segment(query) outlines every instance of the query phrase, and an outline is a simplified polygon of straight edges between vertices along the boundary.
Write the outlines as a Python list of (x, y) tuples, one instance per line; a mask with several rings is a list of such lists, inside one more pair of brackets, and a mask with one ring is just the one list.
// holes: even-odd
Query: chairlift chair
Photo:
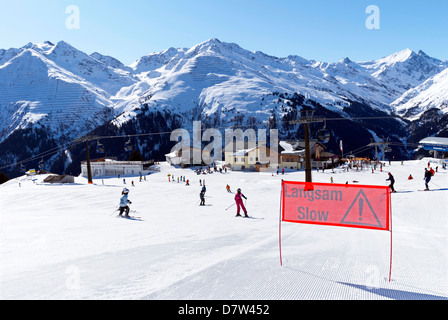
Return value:
[(129, 139), (125, 144), (125, 148), (124, 146), (125, 151), (129, 152), (133, 150), (133, 148), (131, 142), (129, 137)]
[(105, 152), (105, 150), (104, 145), (103, 145), (99, 142), (97, 142), (97, 145), (96, 149), (97, 153), (102, 154), (106, 153)]
[(43, 170), (45, 165), (44, 160), (43, 162), (43, 157), (42, 159), (39, 163), (38, 165), (40, 170)]
[(317, 138), (318, 136), (318, 141), (321, 143), (328, 143), (330, 139), (330, 132), (327, 128), (326, 130), (326, 120), (324, 120), (324, 127), (318, 131)]
[(322, 143), (328, 143), (330, 139), (330, 131), (327, 129), (322, 129), (318, 131), (318, 141)]

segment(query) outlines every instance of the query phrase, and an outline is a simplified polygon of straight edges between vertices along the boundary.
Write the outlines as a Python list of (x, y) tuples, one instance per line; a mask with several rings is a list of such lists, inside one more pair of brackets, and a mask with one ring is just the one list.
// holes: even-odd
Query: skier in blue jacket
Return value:
[(122, 192), (122, 196), (120, 199), (120, 209), (119, 216), (122, 216), (123, 212), (125, 212), (125, 217), (129, 217), (129, 213), (130, 209), (128, 205), (132, 203), (128, 198), (128, 196), (129, 190), (126, 188), (124, 188)]

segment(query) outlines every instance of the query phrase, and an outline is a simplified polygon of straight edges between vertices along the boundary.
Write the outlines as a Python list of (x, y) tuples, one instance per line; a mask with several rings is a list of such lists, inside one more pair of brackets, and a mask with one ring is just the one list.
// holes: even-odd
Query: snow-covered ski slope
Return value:
[[(160, 172), (152, 174), (140, 183), (138, 176), (119, 178), (95, 179), (93, 185), (88, 185), (85, 178), (77, 177), (74, 185), (51, 185), (42, 183), (43, 176), (34, 182), (24, 177), (12, 180), (0, 186), (1, 201), (0, 222), (0, 299), (122, 299), (189, 300), (245, 299), (276, 300), (284, 299), (317, 300), (448, 299), (448, 257), (447, 244), (448, 172), (432, 161), (432, 168), (439, 167), (430, 185), (434, 192), (420, 192), (424, 187), (423, 174), (428, 160), (387, 163), (382, 171), (345, 171), (340, 168), (313, 173), (313, 181), (319, 182), (350, 183), (385, 185), (389, 170), (395, 176), (397, 193), (392, 194), (393, 238), (392, 279), (389, 283), (390, 232), (382, 231), (311, 225), (282, 223), (282, 243), (283, 267), (279, 258), (279, 203), (281, 179), (304, 181), (304, 172), (288, 172), (282, 174), (240, 172), (216, 173), (198, 176), (191, 169), (176, 169), (162, 163)], [(240, 187), (248, 199), (246, 203), (249, 215), (260, 219), (235, 218), (236, 207), (225, 210), (234, 203), (233, 196), (224, 189), (228, 183), (233, 191)], [(124, 185), (130, 189), (132, 215), (141, 217), (143, 221), (116, 218), (119, 199)], [(204, 179), (207, 187), (206, 206), (199, 206), (200, 179)], [(190, 180), (190, 187), (176, 181), (181, 174)], [(168, 182), (168, 174), (173, 174), (176, 182)], [(407, 179), (411, 173), (414, 180)]]

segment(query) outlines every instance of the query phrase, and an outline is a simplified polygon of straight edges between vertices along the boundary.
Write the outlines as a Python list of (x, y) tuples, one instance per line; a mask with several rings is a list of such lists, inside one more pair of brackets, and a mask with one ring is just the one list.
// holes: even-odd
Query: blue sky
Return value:
[[(112, 56), (128, 64), (148, 53), (161, 51), (171, 47), (190, 47), (211, 38), (217, 38), (225, 42), (233, 42), (248, 50), (259, 51), (279, 57), (298, 55), (308, 59), (331, 62), (347, 57), (356, 61), (377, 59), (403, 49), (422, 50), (429, 55), (443, 60), (448, 59), (448, 1), (444, 0), (312, 0), (307, 1), (297, 0), (166, 0), (148, 1), (128, 0), (115, 1), (109, 0), (14, 0), (0, 0), (0, 48), (20, 47), (29, 42), (39, 43), (48, 40), (54, 42), (62, 40), (89, 54), (95, 51)], [(372, 30), (366, 28), (366, 19), (371, 15), (366, 13), (368, 5), (376, 5), (380, 11), (380, 29)], [(65, 22), (71, 16), (65, 12), (69, 5), (76, 5), (79, 9), (79, 29), (68, 29)]]

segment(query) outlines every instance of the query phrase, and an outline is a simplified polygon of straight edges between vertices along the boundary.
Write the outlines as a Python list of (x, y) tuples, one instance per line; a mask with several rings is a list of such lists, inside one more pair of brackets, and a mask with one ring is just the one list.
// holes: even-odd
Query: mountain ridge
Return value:
[[(285, 119), (294, 120), (300, 107), (320, 108), (321, 112), (347, 118), (362, 115), (356, 108), (370, 115), (401, 116), (406, 121), (416, 121), (419, 115), (435, 108), (445, 115), (448, 111), (444, 106), (446, 92), (441, 92), (442, 96), (434, 98), (435, 86), (430, 96), (434, 103), (423, 104), (416, 96), (427, 93), (428, 82), (439, 82), (448, 67), (448, 62), (430, 57), (422, 51), (403, 50), (377, 60), (356, 62), (347, 57), (335, 62), (320, 62), (293, 55), (281, 58), (268, 55), (259, 51), (249, 51), (234, 43), (227, 43), (213, 38), (188, 48), (171, 48), (144, 56), (127, 66), (115, 58), (97, 53), (87, 54), (62, 41), (55, 44), (49, 41), (39, 44), (29, 43), (18, 49), (0, 49), (0, 119), (9, 126), (0, 127), (0, 143), (15, 131), (34, 127), (45, 128), (56, 143), (63, 143), (87, 134), (96, 128), (109, 123), (119, 132), (130, 126), (129, 122), (144, 121), (137, 115), (156, 113), (167, 120), (161, 128), (174, 131), (174, 124), (189, 129), (193, 120), (203, 120), (205, 125), (243, 125), (253, 123), (263, 123), (265, 127), (276, 121), (283, 136), (297, 136), (299, 128), (285, 124)], [(392, 134), (399, 140), (405, 141), (413, 134), (403, 134), (403, 122), (374, 129)], [(14, 58), (27, 56), (28, 61)], [(79, 107), (70, 109), (73, 104)]]

